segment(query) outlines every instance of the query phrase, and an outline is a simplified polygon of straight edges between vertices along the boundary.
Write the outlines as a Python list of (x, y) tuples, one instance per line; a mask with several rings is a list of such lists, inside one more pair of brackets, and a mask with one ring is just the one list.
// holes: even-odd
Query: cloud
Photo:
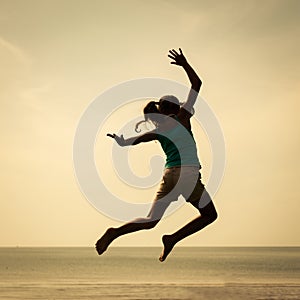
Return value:
[(37, 87), (29, 87), (20, 92), (20, 94), (21, 98), (25, 100), (26, 105), (27, 105), (36, 110), (41, 110), (45, 109), (45, 104), (47, 103), (46, 99), (49, 98), (49, 92), (50, 92), (53, 85), (52, 83), (46, 83), (42, 85)]
[(10, 42), (0, 37), (0, 49), (1, 47), (5, 49), (15, 57), (20, 62), (24, 64), (28, 64), (30, 62), (28, 57), (23, 50), (18, 47), (14, 45)]

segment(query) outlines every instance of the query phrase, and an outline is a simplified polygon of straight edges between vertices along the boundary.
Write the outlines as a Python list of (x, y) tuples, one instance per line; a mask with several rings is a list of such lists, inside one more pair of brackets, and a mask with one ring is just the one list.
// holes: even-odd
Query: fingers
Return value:
[(114, 141), (116, 141), (118, 145), (122, 146), (126, 146), (126, 143), (123, 135), (117, 136), (119, 135), (113, 134), (109, 134), (109, 133), (106, 135), (112, 138), (116, 140)]
[(175, 57), (179, 55), (179, 53), (174, 49), (168, 51), (175, 56)]
[(171, 62), (171, 64), (178, 64), (177, 60), (181, 57), (185, 57), (183, 55), (182, 49), (180, 47), (179, 50), (180, 54), (175, 50), (174, 49), (170, 50), (169, 51), (168, 57), (174, 60), (175, 60), (175, 62)]
[(175, 49), (169, 50), (169, 54), (170, 53), (175, 56), (182, 55), (183, 55), (182, 49), (180, 47), (179, 50), (179, 54)]
[(167, 56), (170, 58), (176, 60), (176, 57), (174, 57), (170, 55)]

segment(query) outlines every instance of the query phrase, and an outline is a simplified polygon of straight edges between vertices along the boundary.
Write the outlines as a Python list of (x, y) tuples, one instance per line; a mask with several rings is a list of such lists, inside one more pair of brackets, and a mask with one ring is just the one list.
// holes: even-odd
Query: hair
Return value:
[[(139, 127), (142, 123), (146, 123), (150, 121), (155, 127), (158, 127), (160, 121), (159, 114), (162, 115), (177, 115), (179, 111), (182, 104), (182, 103), (179, 102), (178, 98), (172, 95), (165, 95), (160, 98), (159, 102), (151, 101), (145, 106), (143, 110), (144, 116), (144, 120), (141, 121), (136, 124), (135, 129), (136, 132), (140, 132)], [(194, 112), (194, 110), (192, 110), (192, 115)]]
[[(162, 97), (161, 97), (159, 101), (159, 112), (165, 115), (177, 115), (179, 112), (180, 108), (184, 103), (185, 102), (180, 102), (178, 98), (172, 95), (166, 95)], [(192, 109), (188, 112), (192, 115), (194, 114), (194, 108), (190, 108)]]
[(175, 115), (179, 112), (180, 108), (180, 103), (177, 97), (176, 97), (172, 95), (166, 95), (162, 97), (161, 97), (159, 101), (159, 112), (165, 115), (175, 114)]
[(135, 129), (136, 133), (142, 131), (138, 129), (139, 127), (142, 123), (146, 123), (150, 121), (157, 127), (159, 122), (159, 118), (158, 118), (157, 114), (160, 114), (160, 112), (157, 106), (159, 103), (160, 102), (151, 101), (144, 107), (143, 111), (144, 115), (144, 120), (141, 121), (136, 124)]

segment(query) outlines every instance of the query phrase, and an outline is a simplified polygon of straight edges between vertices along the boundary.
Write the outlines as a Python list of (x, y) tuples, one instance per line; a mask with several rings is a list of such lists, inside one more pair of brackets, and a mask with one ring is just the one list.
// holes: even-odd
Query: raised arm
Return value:
[(144, 134), (136, 137), (132, 137), (127, 139), (124, 139), (123, 135), (119, 136), (118, 136), (115, 134), (107, 134), (107, 136), (108, 136), (115, 139), (118, 144), (123, 147), (124, 146), (136, 145), (143, 142), (147, 142), (152, 141), (157, 139), (157, 135), (154, 131), (150, 131), (150, 132)]
[(174, 65), (182, 66), (186, 73), (190, 81), (191, 85), (191, 89), (188, 96), (186, 103), (182, 106), (191, 113), (201, 87), (202, 83), (201, 79), (200, 79), (196, 73), (187, 61), (180, 48), (179, 49), (180, 54), (175, 50), (173, 49), (169, 51), (169, 53), (168, 57), (172, 59), (171, 64), (176, 64)]

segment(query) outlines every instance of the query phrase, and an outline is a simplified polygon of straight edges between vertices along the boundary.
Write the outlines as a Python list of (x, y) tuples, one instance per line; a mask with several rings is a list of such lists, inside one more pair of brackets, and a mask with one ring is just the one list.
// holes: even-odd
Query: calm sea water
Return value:
[(103, 256), (98, 256), (93, 248), (0, 248), (0, 299), (171, 299), (265, 299), (300, 299), (300, 248), (199, 248), (177, 247), (165, 263), (159, 263), (158, 258), (161, 248), (115, 248), (111, 247)]

